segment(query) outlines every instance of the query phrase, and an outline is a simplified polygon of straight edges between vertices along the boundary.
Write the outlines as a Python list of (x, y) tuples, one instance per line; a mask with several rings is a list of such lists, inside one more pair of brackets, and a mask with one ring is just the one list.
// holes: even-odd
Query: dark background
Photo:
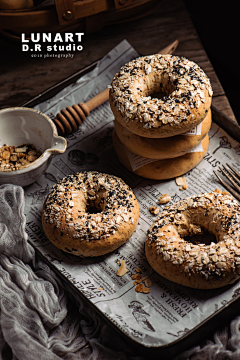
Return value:
[[(240, 80), (238, 48), (238, 41), (240, 32), (238, 28), (240, 24), (239, 9), (238, 2), (228, 1), (227, 2), (210, 0), (203, 0), (199, 1), (193, 0), (184, 0), (185, 4), (209, 58), (218, 77), (224, 89), (237, 120), (240, 124), (240, 118), (239, 97), (240, 93), (239, 84)], [(0, 73), (8, 72), (12, 65), (20, 69), (24, 64), (26, 54), (9, 46), (2, 44), (0, 50)], [(8, 104), (9, 94), (3, 100), (4, 107), (11, 106), (13, 101), (18, 105), (17, 99), (10, 99), (10, 105)], [(101, 50), (101, 44), (99, 44), (99, 51), (96, 47), (96, 59), (102, 55)], [(109, 49), (117, 44), (111, 43), (108, 35), (106, 41), (109, 43)], [(56, 66), (55, 70), (57, 79), (55, 82), (59, 81), (57, 75), (60, 70)], [(123, 25), (126, 29), (123, 38), (126, 37), (127, 29), (127, 23)], [(101, 32), (106, 35), (109, 30), (106, 29)], [(21, 77), (20, 74), (15, 80), (20, 82)], [(88, 38), (93, 42), (94, 34)], [(84, 67), (86, 63), (80, 64), (80, 67)], [(65, 78), (67, 75), (62, 74), (62, 78)], [(37, 81), (41, 81), (38, 76)], [(46, 88), (50, 87), (46, 84)]]
[(240, 18), (239, 14), (240, 12), (238, 2), (228, 1), (205, 1), (184, 0), (186, 6), (209, 58), (218, 77), (224, 89), (237, 120), (240, 124), (240, 90), (239, 86), (240, 82), (240, 50), (239, 52)]

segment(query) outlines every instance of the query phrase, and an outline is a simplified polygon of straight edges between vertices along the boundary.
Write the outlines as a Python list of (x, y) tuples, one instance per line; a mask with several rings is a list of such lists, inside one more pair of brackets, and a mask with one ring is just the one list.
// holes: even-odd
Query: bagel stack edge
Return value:
[[(131, 171), (141, 176), (152, 179), (161, 180), (171, 178), (182, 175), (197, 165), (202, 159), (206, 153), (209, 141), (208, 134), (211, 124), (211, 111), (212, 89), (209, 79), (199, 66), (183, 57), (157, 54), (138, 58), (124, 65), (112, 80), (109, 99), (111, 108), (115, 118), (115, 129), (113, 133), (113, 144), (120, 162)], [(143, 165), (136, 168), (132, 166), (132, 160), (135, 156), (144, 157)], [(198, 131), (195, 135), (191, 135), (192, 129), (198, 127)], [(157, 93), (165, 94), (160, 98), (156, 97)]]

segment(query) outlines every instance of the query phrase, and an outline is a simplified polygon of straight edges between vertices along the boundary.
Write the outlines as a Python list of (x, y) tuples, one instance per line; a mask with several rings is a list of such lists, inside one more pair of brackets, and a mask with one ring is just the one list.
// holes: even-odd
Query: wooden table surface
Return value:
[(179, 39), (179, 45), (174, 54), (184, 56), (189, 59), (195, 61), (206, 73), (210, 79), (213, 89), (213, 105), (234, 120), (235, 116), (224, 91), (206, 53), (183, 1), (173, 0), (163, 2), (159, 7), (158, 10), (144, 18), (127, 23), (113, 25), (109, 26), (94, 34), (84, 35), (83, 40), (83, 44), (84, 48), (82, 52), (75, 53), (73, 58), (32, 58), (30, 52), (23, 52), (19, 49), (2, 42), (0, 46), (1, 55), (0, 60), (0, 84), (1, 88), (0, 99), (0, 108), (15, 106), (22, 104), (51, 86), (78, 71), (103, 56), (117, 44), (126, 38), (134, 48), (141, 54), (150, 54), (155, 53), (176, 39)]

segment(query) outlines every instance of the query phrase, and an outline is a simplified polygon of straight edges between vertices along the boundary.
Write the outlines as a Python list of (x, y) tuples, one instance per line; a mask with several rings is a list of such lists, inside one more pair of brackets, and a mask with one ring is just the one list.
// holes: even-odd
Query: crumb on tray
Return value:
[(180, 190), (186, 190), (187, 188), (187, 183), (185, 177), (177, 177), (175, 180), (176, 184), (179, 186), (181, 186)]
[(171, 196), (167, 194), (164, 194), (158, 199), (160, 205), (161, 204), (165, 204), (171, 200)]
[(149, 209), (149, 211), (152, 213), (150, 214), (157, 215), (160, 211), (160, 209), (156, 206), (151, 206)]
[(119, 269), (117, 273), (117, 276), (121, 276), (125, 275), (128, 271), (128, 270), (125, 265), (125, 261), (123, 260), (121, 260), (121, 264)]
[(152, 284), (151, 280), (150, 280), (149, 276), (142, 277), (140, 273), (141, 271), (142, 270), (138, 267), (134, 270), (136, 270), (136, 272), (132, 277), (133, 280), (136, 280), (134, 281), (135, 291), (138, 292), (144, 293), (148, 293), (150, 292), (150, 288)]

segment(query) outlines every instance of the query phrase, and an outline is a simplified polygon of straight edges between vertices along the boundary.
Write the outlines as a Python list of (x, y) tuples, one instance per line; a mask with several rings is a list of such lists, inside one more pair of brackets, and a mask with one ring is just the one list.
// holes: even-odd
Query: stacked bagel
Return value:
[[(156, 54), (151, 56), (144, 56), (130, 62), (121, 68), (112, 80), (109, 98), (111, 108), (115, 118), (115, 128), (113, 134), (113, 142), (115, 150), (121, 163), (131, 171), (143, 177), (159, 180), (171, 178), (182, 175), (190, 170), (198, 164), (206, 154), (209, 142), (208, 132), (211, 125), (211, 109), (212, 89), (209, 79), (199, 66), (183, 57)], [(194, 128), (198, 130), (194, 135), (190, 135)], [(137, 163), (141, 165), (135, 167)]]

